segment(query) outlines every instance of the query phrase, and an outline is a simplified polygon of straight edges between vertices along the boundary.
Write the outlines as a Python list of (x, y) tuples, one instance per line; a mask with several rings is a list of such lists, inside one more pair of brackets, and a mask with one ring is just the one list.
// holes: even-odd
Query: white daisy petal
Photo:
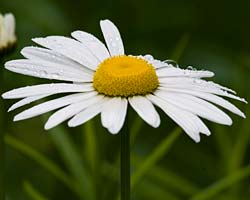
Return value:
[(3, 98), (6, 99), (25, 98), (24, 97), (40, 95), (51, 94), (67, 93), (80, 92), (85, 92), (92, 91), (94, 90), (92, 86), (93, 85), (88, 83), (82, 84), (77, 84), (57, 83), (52, 83), (50, 84), (44, 84), (31, 86), (21, 87), (23, 88), (14, 89), (3, 94), (2, 95)]
[(166, 68), (161, 68), (156, 70), (158, 77), (191, 77), (198, 78), (213, 77), (214, 75), (214, 73), (209, 71), (200, 70), (196, 70), (182, 69), (174, 67), (164, 67)]
[(77, 82), (92, 82), (93, 76), (85, 72), (68, 68), (69, 67), (64, 67), (63, 65), (50, 63), (42, 61), (36, 61), (24, 59), (19, 59), (21, 60), (15, 60), (5, 63), (5, 68), (11, 71), (18, 73), (35, 77), (50, 79)]
[(97, 95), (90, 98), (81, 100), (80, 102), (74, 103), (66, 107), (59, 110), (53, 114), (52, 114), (48, 120), (45, 125), (45, 129), (47, 130), (52, 128), (65, 121), (73, 116), (77, 114), (86, 108), (92, 105), (98, 103), (102, 98), (103, 100), (103, 96), (99, 95)]
[(8, 110), (8, 112), (12, 111), (18, 108), (31, 103), (38, 100), (46, 97), (50, 95), (39, 95), (35, 96), (27, 97), (19, 101), (11, 106)]
[(125, 55), (124, 54), (124, 48), (123, 44), (119, 31), (115, 25), (109, 20), (101, 20), (100, 23), (101, 28), (107, 45), (111, 56)]
[(230, 89), (219, 85), (212, 82), (205, 81), (205, 80), (180, 77), (180, 78), (169, 77), (167, 78), (159, 78), (160, 86), (164, 87), (165, 88), (176, 89), (180, 89), (191, 90), (209, 93), (216, 94), (222, 96), (224, 96), (241, 101), (247, 103), (246, 100), (228, 92), (234, 92), (234, 91)]
[(73, 39), (65, 37), (59, 36), (48, 36), (50, 37), (42, 38), (37, 38), (31, 39), (35, 42), (45, 47), (53, 50), (87, 67), (93, 70), (95, 70), (100, 62), (98, 60), (95, 56), (93, 56), (91, 52), (83, 45), (79, 42)]
[(177, 89), (167, 88), (161, 87), (160, 90), (169, 91), (167, 92), (183, 93), (193, 95), (195, 96), (203, 99), (216, 104), (232, 112), (233, 113), (238, 115), (244, 118), (246, 117), (244, 113), (238, 109), (238, 108), (228, 101), (224, 99), (221, 97), (217, 96), (213, 94), (196, 91), (190, 90), (181, 89)]
[(79, 41), (89, 49), (93, 55), (97, 57), (97, 59), (101, 62), (106, 59), (110, 57), (110, 55), (107, 49), (103, 43), (101, 41), (91, 34), (86, 32), (80, 31), (76, 31), (71, 34), (72, 36), (73, 37)]
[(93, 118), (101, 112), (103, 108), (103, 104), (104, 105), (106, 101), (107, 103), (107, 98), (104, 98), (95, 104), (90, 106), (76, 115), (68, 122), (68, 126), (71, 127), (75, 127), (80, 125)]
[(212, 104), (206, 101), (190, 95), (182, 94), (174, 94), (169, 92), (161, 91), (156, 91), (155, 94), (159, 97), (172, 104), (179, 107), (179, 108), (184, 109), (190, 112), (200, 116), (211, 121), (222, 124), (227, 125), (231, 125), (232, 121), (230, 117), (225, 113)]
[(129, 103), (142, 119), (150, 125), (155, 128), (159, 126), (160, 124), (160, 119), (159, 115), (152, 104), (147, 98), (140, 96), (129, 97)]
[(158, 60), (152, 60), (154, 61), (150, 62), (154, 67), (155, 69), (166, 68), (173, 67), (169, 65), (168, 64)]
[(107, 128), (113, 134), (117, 134), (120, 130), (122, 127), (124, 123), (127, 111), (127, 99), (118, 97), (116, 98), (111, 98), (105, 105), (101, 113), (101, 117), (102, 125)]
[(29, 60), (42, 61), (52, 63), (56, 65), (63, 66), (63, 68), (70, 69), (75, 71), (79, 71), (79, 73), (85, 72), (91, 75), (93, 75), (94, 72), (88, 68), (85, 67), (77, 62), (58, 53), (52, 50), (43, 48), (30, 46), (31, 47), (26, 47), (21, 50), (21, 54), (26, 58), (31, 59)]
[(210, 131), (204, 123), (198, 116), (194, 115), (194, 118), (196, 118), (195, 123), (196, 121), (196, 123), (199, 128), (199, 132), (208, 136), (212, 134), (211, 133)]
[(165, 62), (159, 61), (161, 60), (154, 59), (154, 57), (152, 55), (148, 54), (143, 56), (139, 56), (137, 57), (142, 58), (144, 59), (151, 64), (152, 64), (155, 69), (161, 68), (164, 67), (174, 67)]
[(88, 93), (83, 93), (70, 95), (66, 96), (56, 99), (45, 102), (26, 110), (20, 113), (14, 117), (14, 121), (18, 121), (26, 119), (40, 115), (48, 112), (62, 107), (73, 103), (78, 102), (96, 95), (96, 92), (90, 92)]
[(199, 142), (200, 140), (199, 132), (199, 128), (198, 128), (194, 118), (195, 115), (186, 111), (184, 111), (173, 105), (165, 101), (164, 101), (158, 97), (153, 95), (148, 95), (147, 98), (159, 107), (183, 129), (195, 142)]
[(199, 86), (204, 88), (205, 87), (221, 89), (225, 91), (231, 92), (235, 94), (237, 93), (233, 90), (229, 88), (222, 86), (211, 81), (208, 81), (196, 78), (182, 77), (172, 77), (162, 78), (160, 77), (159, 79), (160, 83), (169, 84), (180, 84), (184, 85), (189, 84)]

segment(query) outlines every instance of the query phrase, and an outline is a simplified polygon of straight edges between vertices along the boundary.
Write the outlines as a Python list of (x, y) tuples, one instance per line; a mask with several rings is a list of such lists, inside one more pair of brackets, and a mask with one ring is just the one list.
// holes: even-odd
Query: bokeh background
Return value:
[[(200, 69), (206, 69), (214, 71), (216, 75), (212, 80), (237, 90), (239, 95), (249, 100), (250, 94), (249, 88), (250, 84), (250, 1), (206, 1), (192, 0), (188, 1), (174, 0), (135, 1), (129, 0), (106, 1), (87, 0), (0, 0), (0, 13), (12, 12), (16, 15), (18, 44), (14, 53), (1, 59), (1, 92), (23, 86), (49, 82), (44, 80), (16, 74), (3, 70), (3, 63), (7, 60), (21, 58), (20, 51), (24, 46), (33, 45), (30, 38), (51, 35), (62, 35), (69, 36), (73, 30), (84, 30), (102, 38), (98, 20), (107, 18), (112, 20), (120, 29), (127, 53), (136, 55), (149, 53), (162, 60), (169, 59), (177, 60), (180, 66), (184, 68), (190, 65)], [(162, 200), (250, 200), (250, 127), (249, 106), (232, 100), (249, 117), (245, 120), (230, 114), (234, 122), (231, 127), (214, 124), (206, 121), (212, 133), (211, 137), (202, 136), (201, 142), (196, 144), (189, 137), (179, 130), (175, 124), (161, 112), (162, 125), (157, 129), (153, 129), (141, 121), (131, 109), (129, 113), (129, 127), (132, 139), (131, 155), (132, 175), (132, 195), (135, 200), (149, 200), (153, 199)], [(117, 200), (119, 196), (119, 135), (115, 136), (111, 135), (101, 127), (99, 117), (78, 128), (70, 129), (64, 124), (50, 131), (44, 131), (43, 125), (48, 115), (14, 123), (11, 118), (23, 108), (13, 113), (7, 113), (7, 109), (14, 101), (1, 101), (1, 135), (5, 134), (5, 163), (3, 159), (3, 152), (1, 152), (1, 170), (5, 176), (5, 188), (8, 200), (25, 200), (29, 199), (38, 200), (53, 199), (96, 200)]]

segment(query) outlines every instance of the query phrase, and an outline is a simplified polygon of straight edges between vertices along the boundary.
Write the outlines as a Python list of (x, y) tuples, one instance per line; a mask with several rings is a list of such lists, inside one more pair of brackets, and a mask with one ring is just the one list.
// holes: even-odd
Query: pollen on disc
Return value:
[(109, 58), (105, 60), (98, 66), (97, 70), (94, 75), (93, 84), (94, 88), (100, 93), (109, 96), (117, 96), (126, 97), (138, 95), (145, 95), (150, 93), (154, 91), (159, 85), (159, 81), (153, 66), (145, 60), (137, 57), (129, 56), (123, 55), (125, 56), (117, 56)]

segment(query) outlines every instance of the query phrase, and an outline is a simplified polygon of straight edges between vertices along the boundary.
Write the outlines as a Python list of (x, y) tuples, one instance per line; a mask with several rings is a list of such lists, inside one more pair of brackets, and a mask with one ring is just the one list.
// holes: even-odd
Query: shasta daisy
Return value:
[(214, 72), (179, 68), (166, 61), (155, 60), (151, 55), (139, 56), (125, 55), (122, 39), (116, 26), (110, 20), (102, 20), (100, 24), (107, 47), (101, 41), (91, 34), (83, 31), (76, 31), (71, 34), (73, 38), (58, 36), (51, 36), (43, 38), (36, 38), (32, 40), (43, 47), (25, 47), (21, 52), (25, 59), (9, 61), (5, 65), (6, 69), (18, 73), (43, 78), (63, 81), (63, 83), (44, 84), (24, 87), (6, 92), (2, 96), (7, 99), (22, 99), (11, 107), (9, 111), (43, 98), (57, 94), (65, 94), (65, 96), (44, 102), (26, 110), (15, 116), (14, 121), (22, 120), (37, 116), (50, 111), (58, 110), (52, 114), (45, 125), (45, 129), (50, 129), (67, 120), (70, 127), (79, 126), (100, 113), (102, 125), (114, 134), (118, 133), (124, 124), (127, 111), (128, 103), (145, 122), (155, 128), (160, 125), (160, 117), (154, 106), (161, 109), (181, 127), (196, 142), (200, 141), (200, 133), (210, 135), (210, 131), (200, 118), (206, 119), (220, 124), (231, 125), (233, 120), (214, 104), (220, 106), (242, 117), (246, 117), (237, 107), (221, 97), (227, 97), (245, 102), (245, 100), (236, 96), (233, 90), (202, 79), (214, 76)]

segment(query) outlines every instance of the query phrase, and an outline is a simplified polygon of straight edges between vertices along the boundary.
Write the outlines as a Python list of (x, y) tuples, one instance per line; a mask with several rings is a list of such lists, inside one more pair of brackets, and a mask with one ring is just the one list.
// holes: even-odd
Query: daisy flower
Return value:
[(1, 95), (6, 99), (23, 98), (11, 107), (9, 111), (46, 97), (57, 94), (65, 94), (65, 96), (42, 103), (24, 111), (14, 117), (14, 121), (22, 120), (37, 116), (50, 111), (58, 110), (51, 115), (45, 125), (45, 129), (50, 129), (67, 120), (69, 127), (77, 127), (101, 113), (101, 123), (110, 133), (115, 134), (121, 130), (125, 120), (128, 104), (132, 107), (145, 122), (155, 128), (160, 125), (160, 117), (155, 107), (159, 107), (187, 133), (196, 142), (200, 142), (200, 133), (210, 136), (210, 131), (200, 118), (206, 119), (220, 124), (231, 125), (233, 120), (214, 104), (220, 106), (242, 117), (246, 117), (238, 108), (221, 97), (227, 97), (245, 102), (245, 100), (236, 96), (233, 90), (202, 79), (214, 76), (214, 72), (179, 68), (167, 61), (162, 61), (155, 59), (150, 55), (140, 56), (126, 55), (120, 34), (116, 26), (110, 20), (101, 20), (100, 25), (107, 47), (92, 34), (81, 31), (76, 31), (71, 34), (73, 38), (58, 36), (51, 36), (43, 38), (36, 38), (32, 40), (43, 47), (26, 47), (20, 52), (26, 59), (9, 61), (5, 65), (6, 69), (21, 74), (42, 78), (64, 81), (63, 83), (51, 83), (24, 87), (12, 90)]
[(14, 14), (8, 13), (4, 15), (3, 16), (0, 12), (0, 51), (10, 48), (16, 43), (15, 28), (15, 19), (13, 15)]

